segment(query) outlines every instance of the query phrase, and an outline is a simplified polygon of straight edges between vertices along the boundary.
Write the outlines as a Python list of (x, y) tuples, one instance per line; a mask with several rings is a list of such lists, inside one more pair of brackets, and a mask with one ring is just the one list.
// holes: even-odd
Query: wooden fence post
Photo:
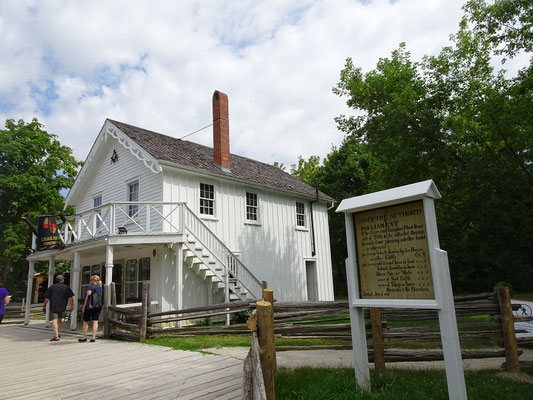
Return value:
[[(104, 315), (104, 334), (107, 338), (107, 336), (111, 336), (111, 326), (109, 322), (109, 319), (114, 317), (115, 313), (114, 312), (109, 310), (108, 308), (107, 301), (105, 301), (104, 304), (106, 308), (106, 311)], [(115, 282), (111, 282), (110, 286), (109, 284), (110, 289), (111, 305), (112, 307), (116, 307), (117, 304), (116, 299), (116, 289)]]
[(143, 281), (142, 290), (142, 300), (141, 315), (139, 325), (140, 329), (139, 336), (140, 340), (146, 339), (147, 331), (147, 322), (148, 314), (150, 306), (150, 296), (149, 292), (150, 282), (148, 281)]
[(109, 315), (108, 304), (110, 303), (108, 299), (112, 298), (111, 297), (111, 286), (109, 285), (105, 285), (104, 288), (104, 292), (103, 313), (103, 318), (104, 330), (103, 328), (104, 337), (109, 337)]
[(518, 351), (514, 327), (514, 321), (512, 312), (512, 308), (509, 291), (508, 287), (502, 286), (498, 288), (498, 296), (500, 308), (502, 325), (504, 340), (506, 362), (505, 363), (505, 368), (507, 372), (520, 372)]
[(111, 304), (114, 308), (115, 307), (117, 306), (116, 291), (116, 286), (115, 282), (111, 282)]
[[(263, 291), (263, 300), (272, 304), (270, 317), (271, 321), (272, 329), (275, 330), (274, 319), (274, 301), (273, 290), (271, 289), (264, 288)], [(273, 346), (274, 346), (273, 359), (274, 371), (278, 370), (277, 369), (277, 358), (275, 348), (275, 336)]]
[(272, 311), (272, 303), (263, 300), (256, 303), (257, 323), (257, 332), (259, 341), (261, 364), (266, 392), (267, 396), (267, 400), (274, 400), (275, 398), (274, 378), (275, 368), (275, 353), (274, 330), (273, 322), (271, 317)]
[(380, 309), (378, 308), (370, 308), (371, 323), (372, 337), (373, 351), (374, 367), (375, 371), (379, 373), (385, 372), (385, 366), (384, 347), (382, 331), (382, 323)]

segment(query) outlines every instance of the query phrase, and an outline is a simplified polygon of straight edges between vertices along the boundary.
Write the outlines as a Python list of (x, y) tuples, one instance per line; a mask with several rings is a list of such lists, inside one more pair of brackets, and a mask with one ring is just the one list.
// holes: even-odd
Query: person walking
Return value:
[(98, 330), (98, 320), (103, 304), (103, 296), (102, 284), (99, 276), (94, 274), (91, 278), (91, 283), (88, 287), (82, 309), (83, 315), (83, 335), (81, 339), (78, 339), (79, 342), (86, 342), (89, 325), (89, 322), (92, 322), (92, 337), (89, 342), (95, 342), (97, 330)]
[(5, 314), (5, 305), (7, 305), (10, 301), (11, 297), (6, 289), (2, 287), (0, 287), (0, 324), (1, 324)]
[(59, 332), (62, 320), (65, 316), (65, 312), (68, 301), (70, 304), (70, 311), (74, 311), (74, 299), (73, 301), (74, 294), (69, 286), (64, 283), (64, 276), (59, 274), (56, 278), (56, 283), (49, 287), (44, 294), (43, 312), (46, 312), (46, 305), (50, 302), (50, 313), (54, 335), (50, 341), (60, 341)]

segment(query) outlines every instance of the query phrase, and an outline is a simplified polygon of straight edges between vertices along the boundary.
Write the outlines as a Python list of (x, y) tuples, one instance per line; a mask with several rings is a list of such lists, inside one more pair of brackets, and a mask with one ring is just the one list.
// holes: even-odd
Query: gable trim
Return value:
[(156, 174), (160, 173), (162, 169), (157, 160), (131, 139), (126, 135), (122, 133), (119, 129), (115, 127), (115, 129), (108, 127), (106, 133), (117, 140), (123, 147), (130, 151), (131, 154), (144, 163), (144, 165)]
[(107, 137), (110, 136), (118, 141), (118, 143), (131, 153), (134, 157), (143, 162), (144, 165), (155, 174), (161, 173), (162, 169), (157, 160), (130, 138), (121, 131), (108, 120), (106, 120), (95, 141), (65, 200), (65, 206), (72, 205), (78, 200), (78, 188), (82, 186), (82, 182), (89, 176), (91, 176), (92, 167), (103, 144), (107, 141)]

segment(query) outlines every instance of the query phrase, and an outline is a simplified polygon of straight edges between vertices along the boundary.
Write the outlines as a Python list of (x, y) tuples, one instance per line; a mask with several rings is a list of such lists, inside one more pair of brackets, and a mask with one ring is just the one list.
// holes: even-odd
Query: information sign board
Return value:
[(435, 299), (423, 205), (422, 200), (354, 213), (356, 243), (360, 289), (360, 298), (365, 299)]
[(370, 378), (368, 361), (366, 324), (363, 308), (368, 307), (431, 309), (438, 312), (448, 387), (449, 398), (455, 400), (467, 400), (466, 390), (447, 254), (439, 245), (434, 200), (441, 197), (433, 181), (429, 180), (413, 184), (343, 200), (336, 211), (345, 213), (348, 257), (346, 263), (352, 341), (356, 380), (362, 388), (370, 390)]

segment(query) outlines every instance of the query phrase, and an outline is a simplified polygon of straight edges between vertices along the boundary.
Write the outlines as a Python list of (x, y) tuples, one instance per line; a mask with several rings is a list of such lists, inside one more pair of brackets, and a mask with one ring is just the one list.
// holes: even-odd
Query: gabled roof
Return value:
[[(107, 119), (112, 124), (136, 143), (158, 161), (180, 168), (183, 168), (221, 177), (240, 181), (254, 185), (259, 185), (312, 198), (316, 197), (316, 189), (293, 176), (274, 166), (237, 155), (231, 154), (231, 167), (228, 173), (215, 165), (213, 159), (213, 149), (190, 141), (182, 140), (113, 120)], [(331, 197), (319, 191), (319, 199), (325, 201), (335, 201)]]

